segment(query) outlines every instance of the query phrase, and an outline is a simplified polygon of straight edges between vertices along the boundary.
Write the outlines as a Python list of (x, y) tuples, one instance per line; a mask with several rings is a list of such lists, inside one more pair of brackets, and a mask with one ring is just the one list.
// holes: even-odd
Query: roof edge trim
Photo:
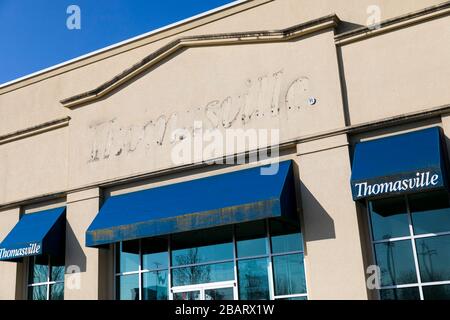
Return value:
[[(5, 89), (10, 86), (17, 85), (21, 82), (35, 78), (68, 66), (96, 56), (131, 44), (144, 39), (149, 38), (170, 30), (179, 28), (190, 23), (192, 23), (234, 8), (242, 5), (249, 4), (249, 7), (242, 8), (242, 11), (273, 1), (274, 0), (260, 0), (263, 2), (251, 3), (256, 0), (237, 0), (230, 3), (213, 9), (173, 23), (142, 34), (94, 51), (85, 54), (49, 67), (4, 83), (0, 83), (0, 90)], [(214, 21), (222, 19), (224, 17), (219, 17), (212, 20)], [(47, 79), (38, 79), (32, 83)], [(209, 21), (205, 21), (201, 25), (211, 22)], [(123, 53), (121, 52), (112, 55)], [(230, 12), (231, 15), (235, 13)], [(98, 60), (104, 59), (103, 57)], [(66, 72), (65, 70), (60, 73)], [(90, 64), (90, 62), (85, 64)]]
[(60, 101), (63, 106), (69, 108), (77, 107), (97, 100), (109, 93), (124, 83), (135, 77), (157, 63), (182, 49), (187, 48), (235, 44), (236, 45), (255, 43), (282, 42), (291, 40), (313, 33), (332, 28), (336, 28), (340, 20), (335, 13), (327, 16), (290, 27), (285, 29), (272, 31), (259, 31), (203, 35), (182, 37), (175, 40), (148, 55), (140, 61), (108, 81), (93, 89), (67, 98)]

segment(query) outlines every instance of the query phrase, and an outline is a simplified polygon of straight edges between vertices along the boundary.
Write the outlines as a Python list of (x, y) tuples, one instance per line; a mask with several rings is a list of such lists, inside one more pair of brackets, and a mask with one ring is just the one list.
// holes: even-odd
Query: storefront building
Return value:
[[(450, 2), (405, 0), (353, 1), (254, 0), (238, 2), (0, 86), (0, 299), (71, 300), (76, 299), (193, 300), (450, 299), (450, 222), (448, 138), (450, 134)], [(379, 16), (381, 23), (365, 28)]]

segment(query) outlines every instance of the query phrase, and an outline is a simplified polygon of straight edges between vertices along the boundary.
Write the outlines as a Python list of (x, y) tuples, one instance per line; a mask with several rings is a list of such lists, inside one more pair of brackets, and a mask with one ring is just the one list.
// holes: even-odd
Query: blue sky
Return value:
[[(4, 83), (110, 45), (209, 10), (233, 2), (232, 0), (69, 0), (0, 0), (0, 84)], [(77, 5), (81, 11), (81, 30), (68, 30), (66, 22), (70, 15), (66, 12), (69, 5)]]

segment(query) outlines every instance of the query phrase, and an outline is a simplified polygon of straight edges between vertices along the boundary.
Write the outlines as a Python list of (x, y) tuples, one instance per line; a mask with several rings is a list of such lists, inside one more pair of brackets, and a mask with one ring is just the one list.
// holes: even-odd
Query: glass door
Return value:
[(177, 287), (172, 288), (172, 300), (237, 300), (237, 287), (235, 281), (230, 282), (212, 283), (206, 284), (202, 284), (189, 286)]

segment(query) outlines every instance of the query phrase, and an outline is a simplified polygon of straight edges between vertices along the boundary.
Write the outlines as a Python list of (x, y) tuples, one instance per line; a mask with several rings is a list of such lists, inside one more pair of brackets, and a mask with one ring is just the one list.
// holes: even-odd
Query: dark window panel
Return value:
[(303, 251), (303, 241), (302, 236), (300, 230), (300, 224), (297, 222), (285, 221), (277, 219), (270, 220), (270, 224), (271, 244), (273, 253), (280, 253), (298, 251)]
[(413, 257), (412, 244), (410, 240), (406, 240), (404, 241), (399, 241), (376, 244), (375, 247), (375, 251), (377, 263), (380, 267), (381, 271), (381, 280), (382, 286), (387, 286), (403, 284), (417, 283), (417, 276)]
[(412, 287), (412, 288), (390, 289), (386, 289), (380, 290), (380, 296), (381, 300), (420, 300), (420, 295), (419, 288), (417, 287)]
[(380, 240), (401, 237), (410, 235), (408, 217), (405, 198), (403, 197), (398, 197), (394, 198), (384, 199), (370, 202), (370, 212), (373, 237), (375, 241)]
[(416, 249), (418, 257), (420, 273), (423, 282), (445, 281), (450, 280), (450, 235), (448, 236), (442, 236), (418, 239), (416, 241)]
[(161, 271), (157, 271), (145, 273), (143, 275), (143, 300), (168, 300), (168, 270), (163, 270)]
[(441, 191), (439, 192), (423, 193), (409, 196), (409, 202), (415, 234), (422, 234), (446, 232), (450, 232), (450, 210), (449, 197), (447, 191)]
[(267, 254), (267, 232), (266, 225), (264, 220), (253, 222), (240, 224), (236, 225), (236, 235), (237, 255), (239, 258), (263, 255)]
[(268, 267), (268, 262), (266, 258), (262, 258), (260, 259), (255, 259), (238, 261), (238, 270), (239, 292), (239, 300), (269, 300)]

